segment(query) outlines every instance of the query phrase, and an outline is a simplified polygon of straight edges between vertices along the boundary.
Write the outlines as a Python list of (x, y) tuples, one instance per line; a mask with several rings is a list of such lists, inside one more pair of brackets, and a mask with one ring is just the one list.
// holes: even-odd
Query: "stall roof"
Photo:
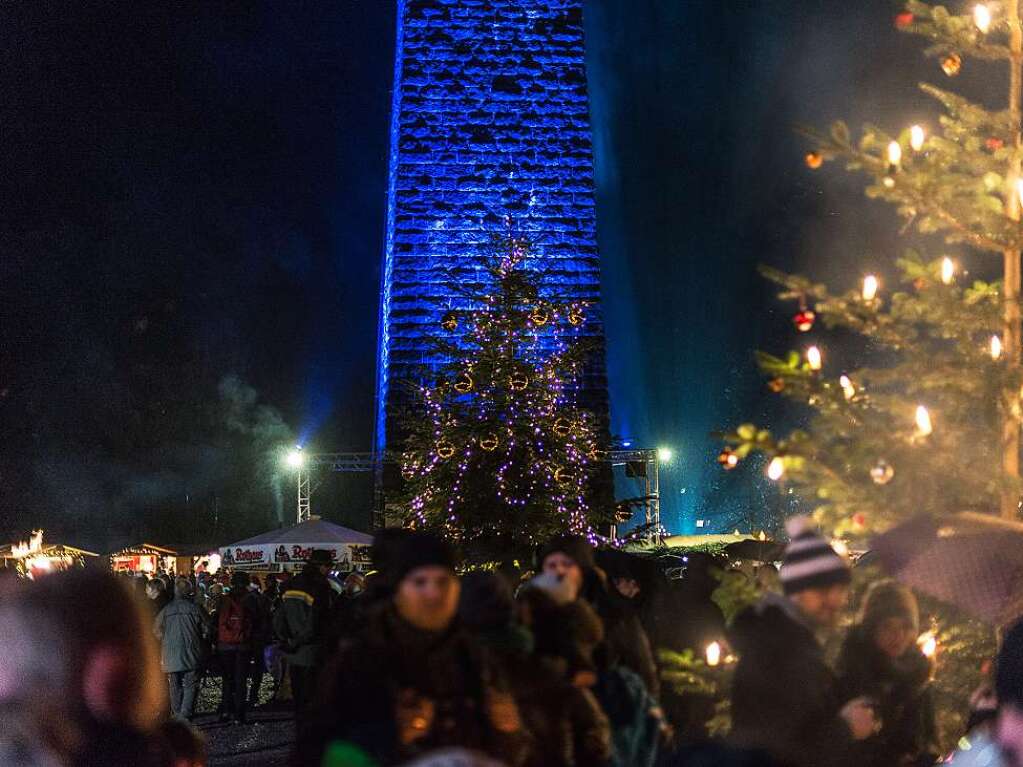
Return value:
[[(64, 544), (44, 544), (39, 550), (32, 552), (32, 556), (60, 556), (64, 555), (75, 556), (99, 556), (97, 553)], [(0, 547), (0, 559), (9, 559), (14, 558), (12, 555), (12, 549), (21, 544), (13, 543)]]
[(370, 535), (320, 519), (313, 519), (290, 527), (277, 529), (228, 545), (230, 547), (242, 547), (263, 545), (296, 543), (303, 544), (371, 544), (374, 538)]
[(129, 556), (141, 554), (154, 554), (166, 556), (176, 556), (179, 552), (175, 550), (148, 543), (142, 543), (126, 547), (111, 553), (110, 556)]

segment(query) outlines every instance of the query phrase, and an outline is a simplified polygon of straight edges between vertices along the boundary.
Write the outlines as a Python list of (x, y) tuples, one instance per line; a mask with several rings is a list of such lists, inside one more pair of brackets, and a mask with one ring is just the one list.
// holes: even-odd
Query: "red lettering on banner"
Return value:
[[(313, 550), (313, 547), (305, 548), (299, 545), (293, 545), (292, 548), (291, 555), (292, 559), (299, 560), (307, 560), (310, 556)], [(331, 555), (333, 560), (337, 560), (337, 551), (334, 549), (327, 549)]]
[(261, 550), (253, 550), (235, 549), (234, 556), (234, 561), (237, 563), (249, 563), (262, 561), (264, 557), (264, 552)]

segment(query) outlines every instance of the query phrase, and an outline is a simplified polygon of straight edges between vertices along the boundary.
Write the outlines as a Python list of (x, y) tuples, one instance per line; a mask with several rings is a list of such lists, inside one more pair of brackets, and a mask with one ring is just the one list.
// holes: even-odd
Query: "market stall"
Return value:
[(293, 571), (300, 570), (314, 548), (330, 551), (337, 571), (366, 570), (369, 565), (369, 551), (373, 536), (313, 517), (309, 520), (296, 525), (275, 530), (220, 548), (220, 567), (270, 572)]
[(179, 555), (177, 551), (147, 543), (141, 543), (110, 554), (110, 567), (115, 572), (124, 572), (153, 574), (161, 570), (165, 572), (177, 574), (183, 574), (178, 572), (177, 561)]
[(35, 530), (27, 540), (0, 547), (0, 567), (8, 567), (16, 569), (25, 576), (34, 578), (54, 571), (67, 569), (78, 566), (84, 566), (87, 558), (99, 556), (98, 554), (64, 544), (50, 544), (44, 543), (42, 530)]

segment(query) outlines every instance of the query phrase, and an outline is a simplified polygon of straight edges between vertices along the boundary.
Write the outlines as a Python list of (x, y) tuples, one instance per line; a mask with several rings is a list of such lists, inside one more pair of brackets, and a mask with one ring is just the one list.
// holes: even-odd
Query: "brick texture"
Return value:
[(440, 316), (459, 302), (445, 287), (450, 269), (472, 269), (480, 252), (490, 252), (493, 235), (507, 232), (507, 220), (532, 242), (535, 256), (552, 273), (545, 288), (562, 296), (592, 302), (584, 332), (598, 340), (598, 351), (582, 383), (581, 401), (606, 420), (607, 402), (596, 229), (593, 164), (584, 53), (582, 0), (399, 0), (395, 82), (378, 382), (377, 446), (384, 449), (405, 393), (398, 381), (415, 379), (425, 366), (434, 362), (429, 340), (439, 332)]

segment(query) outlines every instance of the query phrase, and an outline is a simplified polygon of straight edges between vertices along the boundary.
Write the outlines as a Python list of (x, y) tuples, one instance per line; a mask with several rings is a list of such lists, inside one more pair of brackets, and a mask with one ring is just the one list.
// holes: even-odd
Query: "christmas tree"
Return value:
[[(1023, 194), (1021, 128), (1023, 37), (1017, 0), (975, 6), (964, 16), (941, 7), (911, 0), (894, 20), (898, 29), (927, 38), (926, 55), (934, 58), (947, 78), (954, 78), (964, 66), (986, 67), (994, 79), (1006, 72), (1007, 99), (994, 110), (931, 83), (920, 87), (937, 102), (942, 114), (935, 129), (914, 125), (890, 132), (868, 125), (857, 140), (841, 121), (824, 134), (809, 132), (816, 146), (805, 157), (811, 171), (834, 159), (867, 178), (866, 195), (892, 204), (905, 220), (905, 232), (919, 234), (919, 247), (896, 259), (897, 284), (886, 290), (879, 275), (867, 274), (855, 288), (837, 291), (803, 276), (765, 269), (763, 274), (782, 287), (781, 298), (796, 302), (795, 330), (809, 334), (822, 324), (843, 346), (826, 352), (810, 334), (804, 349), (785, 358), (762, 353), (758, 360), (770, 389), (808, 408), (805, 428), (780, 436), (748, 423), (727, 436), (720, 463), (729, 470), (752, 454), (764, 454), (769, 479), (781, 480), (813, 508), (822, 523), (840, 535), (864, 535), (921, 511), (939, 514), (973, 509), (1018, 518), (1020, 493), (1021, 342), (1020, 337), (1020, 199)], [(990, 281), (965, 279), (968, 271), (991, 276)]]
[(586, 320), (586, 304), (560, 300), (555, 289), (541, 291), (545, 272), (534, 268), (527, 241), (510, 235), (496, 244), (494, 256), (485, 258), (475, 277), (450, 282), (459, 304), (444, 314), (435, 344), (438, 359), (446, 360), (416, 387), (416, 404), (406, 425), (408, 434), (402, 458), (407, 526), (436, 530), (459, 542), (478, 558), (495, 559), (521, 554), (557, 532), (575, 532), (597, 540), (607, 512), (593, 509), (592, 490), (606, 456), (604, 426), (577, 403), (578, 384), (592, 348), (580, 334)]

